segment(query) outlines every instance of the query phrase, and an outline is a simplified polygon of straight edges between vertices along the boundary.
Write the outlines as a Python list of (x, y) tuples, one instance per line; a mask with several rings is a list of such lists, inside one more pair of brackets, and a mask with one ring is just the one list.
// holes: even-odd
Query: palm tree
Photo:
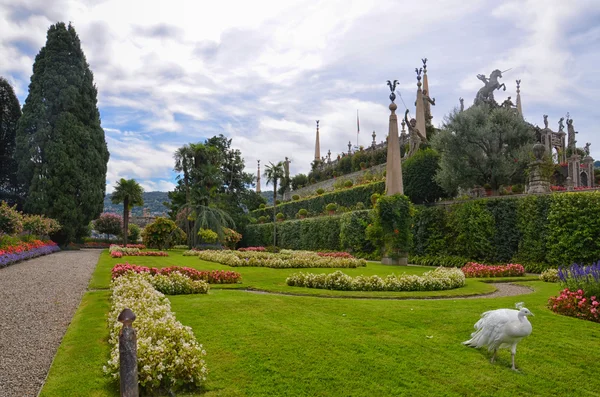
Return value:
[(123, 236), (124, 244), (127, 245), (129, 216), (129, 211), (136, 206), (144, 206), (143, 197), (144, 189), (133, 179), (126, 180), (122, 178), (117, 183), (114, 191), (111, 197), (112, 204), (118, 204), (123, 203)]
[[(185, 188), (186, 200), (185, 206), (189, 208), (191, 202), (190, 187), (190, 181), (191, 179), (190, 174), (193, 168), (194, 152), (193, 148), (189, 145), (186, 144), (177, 150), (174, 155), (175, 163), (174, 171), (183, 172), (183, 183)], [(193, 243), (192, 234), (190, 233), (191, 227), (190, 222), (187, 218), (187, 214), (185, 217), (184, 223), (188, 241), (188, 245), (191, 249)], [(190, 211), (186, 210), (184, 211), (188, 212)]]
[(284, 172), (283, 162), (279, 161), (276, 165), (271, 162), (265, 168), (264, 176), (267, 180), (267, 185), (272, 183), (274, 188), (273, 191), (274, 198), (273, 203), (273, 225), (274, 229), (273, 234), (274, 246), (276, 246), (276, 208), (277, 188), (277, 184), (279, 180), (283, 179), (285, 175)]

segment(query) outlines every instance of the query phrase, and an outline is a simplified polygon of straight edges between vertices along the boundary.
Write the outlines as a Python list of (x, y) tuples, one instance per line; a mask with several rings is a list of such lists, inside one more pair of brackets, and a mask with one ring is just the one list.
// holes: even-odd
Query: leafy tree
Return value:
[(533, 127), (524, 121), (514, 111), (503, 108), (491, 108), (486, 105), (474, 106), (462, 112), (455, 111), (449, 115), (442, 130), (432, 141), (432, 145), (441, 155), (439, 171), (434, 179), (449, 193), (453, 193), (457, 188), (468, 188), (489, 184), (496, 193), (500, 186), (523, 182), (531, 148), (533, 143), (534, 133)]
[(440, 156), (434, 149), (421, 149), (403, 163), (402, 167), (403, 175), (404, 191), (414, 204), (429, 203), (434, 202), (438, 199), (445, 196), (444, 191), (434, 179), (435, 175), (440, 169), (439, 164)]
[(105, 192), (107, 164), (109, 156), (97, 106), (97, 90), (93, 82), (93, 76), (82, 50), (79, 39), (72, 25), (58, 23), (49, 27), (46, 44), (36, 56), (28, 94), (17, 129), (15, 158), (18, 162), (17, 177), (26, 195), (24, 207), (27, 212), (46, 215), (59, 221), (63, 228), (59, 233), (53, 236), (59, 243), (66, 243), (85, 236), (89, 232), (88, 223), (102, 212)]
[(185, 232), (178, 227), (173, 221), (162, 217), (157, 217), (154, 222), (146, 226), (142, 232), (143, 244), (150, 248), (164, 249), (168, 249), (175, 245), (182, 244), (186, 241), (186, 237)]
[(93, 225), (94, 229), (99, 233), (103, 234), (110, 235), (118, 235), (122, 232), (123, 222), (123, 218), (117, 214), (111, 213), (103, 213), (94, 221)]
[(139, 240), (141, 233), (141, 229), (138, 225), (131, 223), (128, 226), (128, 241), (135, 243)]
[(115, 204), (123, 203), (123, 225), (122, 234), (125, 246), (128, 240), (129, 211), (135, 206), (143, 206), (143, 188), (133, 179), (126, 180), (122, 178), (117, 183), (114, 191), (111, 196), (111, 201)]
[(13, 89), (6, 79), (0, 77), (0, 198), (15, 204), (18, 200), (19, 191), (17, 181), (17, 164), (14, 159), (14, 155), (16, 143), (16, 133), (18, 120), (21, 116), (21, 107)]
[[(271, 162), (265, 168), (264, 176), (266, 177), (267, 181), (266, 180), (267, 185), (272, 184), (274, 188), (273, 191), (274, 198), (273, 196), (274, 203), (276, 203), (277, 185), (279, 180), (284, 179), (284, 173), (283, 162), (279, 161), (276, 165)], [(276, 205), (273, 205), (273, 226), (274, 230), (273, 234), (274, 246), (276, 246), (276, 221), (275, 223), (276, 215)]]
[(302, 174), (298, 174), (291, 178), (291, 186), (293, 190), (297, 190), (308, 185), (309, 181), (307, 175), (300, 173)]

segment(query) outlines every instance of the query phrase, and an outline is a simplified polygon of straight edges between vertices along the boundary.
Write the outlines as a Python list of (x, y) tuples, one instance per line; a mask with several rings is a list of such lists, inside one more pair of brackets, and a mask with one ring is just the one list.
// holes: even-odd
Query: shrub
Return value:
[(300, 196), (298, 194), (294, 194), (292, 197), (293, 200), (296, 201), (300, 199)]
[(215, 232), (209, 229), (200, 228), (198, 232), (198, 235), (203, 243), (210, 244), (214, 244), (218, 239), (218, 234)]
[(229, 228), (223, 228), (223, 234), (224, 236), (222, 241), (221, 241), (223, 245), (230, 249), (235, 249), (236, 246), (238, 242), (242, 239), (242, 235), (234, 230)]
[(299, 216), (306, 217), (308, 215), (308, 211), (305, 209), (303, 208), (299, 210), (298, 213)]
[(265, 216), (261, 216), (258, 218), (258, 222), (262, 224), (263, 223), (268, 222), (269, 218)]
[(449, 215), (449, 225), (453, 235), (453, 254), (477, 260), (489, 260), (494, 258), (494, 248), (493, 244), (495, 228), (493, 215), (487, 210), (484, 201), (476, 201), (453, 205), (452, 211)]
[[(413, 253), (417, 256), (428, 256), (437, 257), (448, 256), (451, 247), (449, 247), (449, 239), (450, 231), (447, 226), (447, 220), (448, 214), (445, 208), (441, 206), (434, 206), (430, 207), (418, 206), (413, 219)], [(432, 263), (432, 266), (446, 265)], [(468, 262), (467, 259), (461, 266)]]
[(122, 233), (123, 223), (122, 217), (120, 215), (112, 213), (102, 213), (93, 223), (93, 227), (98, 233), (110, 235), (118, 235)]
[(285, 217), (284, 214), (280, 212), (281, 213), (277, 213), (276, 215), (276, 219), (278, 220), (282, 220), (286, 218)]
[(440, 169), (439, 165), (440, 155), (433, 149), (428, 148), (423, 150), (419, 150), (402, 164), (402, 168), (404, 189), (404, 193), (410, 198), (413, 203), (432, 203), (445, 196), (444, 191), (433, 178)]
[(267, 206), (263, 203), (262, 202), (259, 206), (260, 209), (265, 209), (266, 207)]
[(438, 268), (434, 270), (426, 272), (421, 276), (413, 275), (404, 275), (400, 276), (390, 275), (384, 278), (377, 276), (364, 276), (352, 277), (347, 275), (340, 271), (329, 274), (294, 273), (286, 279), (286, 283), (290, 286), (336, 290), (361, 291), (428, 291), (447, 290), (465, 286), (465, 276), (459, 269), (452, 269)]
[(587, 298), (583, 290), (571, 291), (567, 288), (560, 292), (562, 293), (557, 297), (550, 297), (548, 303), (548, 307), (553, 311), (560, 314), (574, 317), (596, 322), (600, 322), (600, 302), (595, 295)]
[(376, 250), (374, 245), (367, 239), (366, 230), (370, 221), (370, 211), (355, 211), (353, 212), (345, 213), (340, 218), (340, 240), (341, 248), (345, 250), (349, 250), (354, 253), (370, 253)]
[(344, 187), (349, 188), (350, 188), (354, 185), (353, 184), (352, 180), (348, 180), (344, 182)]
[(39, 215), (23, 215), (23, 230), (28, 233), (38, 236), (47, 236), (52, 233), (58, 232), (61, 228), (60, 224), (56, 220)]
[(281, 201), (280, 200), (276, 200), (275, 203), (275, 205), (280, 205), (281, 203)]
[(186, 241), (186, 234), (172, 221), (163, 217), (157, 217), (154, 222), (146, 226), (142, 233), (143, 242), (148, 248), (167, 249), (175, 245), (184, 244)]
[(123, 325), (116, 320), (123, 309), (130, 308), (137, 317), (134, 324), (137, 336), (138, 377), (140, 385), (146, 392), (161, 388), (169, 390), (192, 386), (200, 387), (206, 379), (207, 369), (203, 358), (206, 353), (197, 341), (191, 328), (183, 325), (177, 321), (167, 298), (153, 287), (149, 280), (152, 276), (130, 272), (115, 279), (111, 282), (111, 308), (108, 323), (110, 333), (109, 340), (111, 347), (110, 360), (103, 370), (114, 379), (119, 379), (119, 334)]
[(330, 203), (326, 205), (325, 209), (330, 212), (336, 211), (337, 207), (337, 204), (333, 203)]
[(513, 184), (511, 191), (515, 194), (520, 194), (524, 193), (524, 185), (520, 184), (515, 184), (514, 186)]
[(380, 227), (383, 234), (384, 252), (386, 256), (394, 257), (402, 252), (408, 252), (412, 239), (412, 234), (410, 229), (413, 210), (410, 200), (404, 195), (397, 194), (389, 196), (381, 196), (377, 201), (374, 212), (375, 226)]
[(9, 235), (22, 233), (23, 229), (23, 218), (21, 213), (16, 209), (16, 205), (11, 207), (3, 200), (0, 204), (0, 234), (4, 233)]
[(128, 241), (135, 242), (139, 241), (139, 240), (141, 233), (141, 228), (137, 225), (129, 222), (128, 227)]
[(215, 262), (234, 267), (259, 267), (282, 268), (351, 268), (366, 266), (366, 262), (362, 259), (331, 257), (323, 257), (313, 252), (307, 251), (299, 251), (283, 250), (279, 253), (262, 252), (214, 251), (206, 251), (198, 252), (197, 255), (200, 259)]
[(324, 189), (320, 188), (316, 190), (316, 193), (319, 195), (321, 195), (325, 192)]
[(374, 193), (370, 196), (370, 200), (373, 206), (375, 206), (376, 202), (378, 201), (381, 196), (382, 195), (378, 193)]
[(354, 209), (358, 211), (365, 210), (366, 207), (365, 207), (364, 203), (359, 201), (355, 204)]
[(473, 262), (468, 263), (461, 269), (466, 277), (500, 277), (523, 276), (525, 272), (525, 270), (523, 266), (519, 264), (512, 264), (492, 266), (493, 265), (485, 265)]
[(541, 281), (555, 283), (560, 281), (558, 274), (558, 269), (551, 268), (542, 272), (539, 277)]

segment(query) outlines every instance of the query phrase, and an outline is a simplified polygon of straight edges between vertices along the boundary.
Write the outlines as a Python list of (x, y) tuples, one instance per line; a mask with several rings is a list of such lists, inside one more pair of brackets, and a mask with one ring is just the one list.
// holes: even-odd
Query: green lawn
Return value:
[[(535, 281), (523, 283), (535, 289), (534, 293), (525, 296), (490, 299), (406, 300), (328, 299), (315, 297), (256, 294), (228, 288), (212, 288), (209, 295), (173, 296), (169, 298), (179, 321), (190, 326), (207, 351), (206, 359), (210, 372), (203, 396), (493, 396), (547, 395), (600, 396), (600, 380), (594, 370), (600, 355), (600, 325), (554, 314), (545, 307), (548, 296), (558, 293), (559, 285)], [(106, 320), (108, 291), (87, 293), (63, 341), (41, 396), (118, 396), (117, 386), (101, 375), (101, 367), (108, 357)], [(503, 349), (496, 364), (489, 364), (489, 352), (465, 347), (459, 343), (469, 338), (473, 325), (483, 311), (511, 306), (522, 299), (533, 312), (533, 334), (520, 343), (517, 358), (518, 374), (510, 370), (510, 353)], [(244, 286), (273, 290), (289, 270), (254, 268), (236, 268), (243, 274)], [(226, 268), (190, 257), (179, 258), (177, 254), (168, 258), (132, 257), (129, 262), (151, 266), (186, 265), (201, 269)], [(108, 285), (110, 267), (117, 262), (103, 254), (90, 288), (102, 288)], [(349, 274), (385, 274), (398, 269), (370, 264), (367, 268), (350, 270)], [(470, 279), (468, 288), (493, 287)], [(406, 268), (407, 272), (423, 272), (424, 268)]]

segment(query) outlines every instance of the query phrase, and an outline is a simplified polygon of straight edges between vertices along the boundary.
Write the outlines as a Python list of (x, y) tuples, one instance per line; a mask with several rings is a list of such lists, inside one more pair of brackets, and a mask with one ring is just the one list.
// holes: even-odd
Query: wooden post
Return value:
[(139, 397), (137, 362), (137, 351), (136, 332), (132, 325), (133, 321), (137, 318), (131, 310), (126, 308), (119, 314), (118, 321), (124, 324), (119, 335), (120, 372), (120, 397)]

